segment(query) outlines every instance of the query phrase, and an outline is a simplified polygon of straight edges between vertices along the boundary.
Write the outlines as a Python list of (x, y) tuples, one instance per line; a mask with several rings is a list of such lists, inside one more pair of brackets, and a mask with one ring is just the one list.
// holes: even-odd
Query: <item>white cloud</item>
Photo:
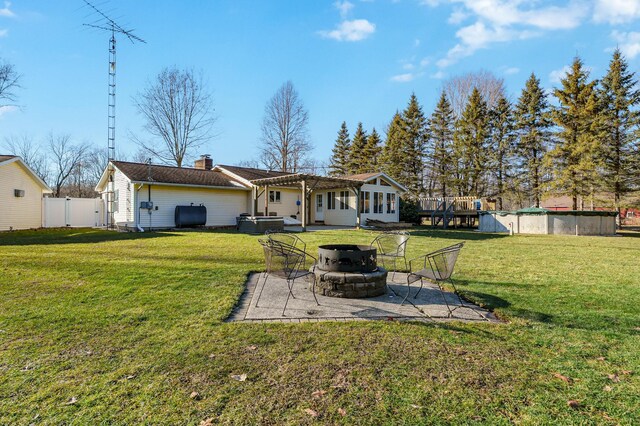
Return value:
[(408, 82), (413, 81), (413, 80), (421, 75), (421, 73), (402, 73), (404, 74), (399, 74), (391, 77), (391, 81), (398, 82), (403, 82), (401, 83)]
[(611, 33), (611, 37), (617, 42), (619, 48), (626, 58), (632, 59), (640, 54), (640, 32), (622, 32), (615, 30)]
[(0, 29), (0, 38), (4, 37), (8, 35), (8, 29)]
[(618, 24), (630, 22), (640, 17), (640, 0), (596, 0), (594, 8), (594, 21), (601, 23)]
[(440, 70), (430, 76), (431, 78), (436, 79), (442, 79), (446, 77), (446, 73), (444, 71)]
[[(449, 66), (463, 58), (471, 55), (478, 50), (490, 47), (494, 43), (525, 39), (543, 34), (545, 31), (571, 29), (580, 25), (590, 12), (590, 8), (584, 0), (570, 0), (565, 6), (559, 6), (542, 4), (538, 1), (516, 0), (448, 0), (457, 4), (449, 18), (449, 24), (457, 25), (468, 19), (474, 19), (473, 23), (462, 27), (456, 32), (457, 42), (437, 64), (440, 68)], [(420, 3), (434, 7), (444, 2), (436, 0), (424, 0)]]
[(452, 13), (448, 19), (448, 23), (454, 25), (460, 24), (461, 23), (466, 19), (467, 19), (468, 15), (465, 11), (459, 8), (456, 8)]
[(487, 48), (490, 44), (498, 42), (504, 42), (516, 39), (523, 39), (535, 36), (534, 32), (527, 30), (513, 30), (506, 27), (491, 27), (479, 21), (471, 25), (462, 28), (456, 32), (456, 37), (461, 41), (452, 48), (447, 53), (445, 57), (437, 61), (437, 66), (441, 68), (448, 67), (463, 58), (471, 55), (476, 51), (480, 49)]
[(429, 65), (431, 61), (429, 58), (425, 57), (420, 62), (420, 67), (423, 68)]
[(351, 41), (351, 42), (364, 40), (375, 32), (376, 25), (365, 19), (357, 19), (353, 20), (346, 20), (341, 22), (336, 29), (329, 31), (320, 31), (319, 33), (322, 37), (329, 38), (339, 41)]
[(19, 109), (17, 106), (4, 106), (0, 107), (0, 118), (1, 118), (6, 114), (15, 111)]
[(520, 69), (516, 67), (508, 67), (502, 72), (506, 75), (511, 75), (518, 74), (520, 71)]
[(549, 79), (551, 83), (559, 84), (562, 78), (564, 78), (571, 69), (569, 66), (564, 66), (563, 68), (551, 71), (549, 75)]
[(414, 47), (419, 47), (421, 43), (421, 40), (419, 39), (415, 39), (414, 42)]
[(341, 1), (339, 0), (334, 3), (334, 5), (339, 12), (342, 19), (345, 19), (349, 12), (354, 8), (354, 4), (348, 1), (349, 0), (345, 0)]
[(4, 8), (0, 8), (0, 16), (3, 17), (14, 17), (16, 16), (14, 12), (10, 9), (11, 5), (11, 2), (5, 0), (4, 4)]

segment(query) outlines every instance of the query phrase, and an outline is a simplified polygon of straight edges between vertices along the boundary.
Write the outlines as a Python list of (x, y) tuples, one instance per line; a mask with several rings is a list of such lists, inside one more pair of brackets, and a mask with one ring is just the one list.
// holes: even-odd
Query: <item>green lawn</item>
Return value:
[[(0, 424), (197, 424), (208, 418), (211, 424), (443, 424), (447, 423), (538, 424), (638, 424), (640, 420), (640, 239), (635, 232), (616, 238), (540, 236), (509, 236), (416, 229), (408, 245), (412, 256), (462, 240), (466, 241), (455, 275), (465, 296), (487, 306), (507, 322), (498, 324), (376, 322), (279, 324), (223, 323), (241, 294), (247, 273), (263, 269), (257, 237), (227, 232), (179, 232), (126, 234), (89, 230), (29, 231), (0, 234)], [(328, 231), (303, 234), (312, 252), (322, 242), (369, 242), (374, 234), (363, 231)], [(232, 375), (246, 374), (246, 381), (233, 380)]]

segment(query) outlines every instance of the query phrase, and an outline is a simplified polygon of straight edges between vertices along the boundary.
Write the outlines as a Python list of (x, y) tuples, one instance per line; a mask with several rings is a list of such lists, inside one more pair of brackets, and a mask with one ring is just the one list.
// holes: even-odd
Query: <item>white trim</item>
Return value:
[(173, 183), (158, 182), (138, 181), (130, 181), (131, 183), (138, 184), (148, 185), (152, 186), (156, 185), (161, 186), (167, 186), (188, 187), (199, 188), (220, 189), (237, 190), (246, 191), (250, 191), (250, 188), (242, 187), (241, 186), (237, 187), (218, 186), (206, 185), (183, 184)]
[(18, 156), (13, 157), (13, 158), (0, 162), (0, 166), (7, 165), (15, 162), (19, 162), (20, 164), (27, 172), (42, 188), (44, 193), (53, 193), (53, 190)]

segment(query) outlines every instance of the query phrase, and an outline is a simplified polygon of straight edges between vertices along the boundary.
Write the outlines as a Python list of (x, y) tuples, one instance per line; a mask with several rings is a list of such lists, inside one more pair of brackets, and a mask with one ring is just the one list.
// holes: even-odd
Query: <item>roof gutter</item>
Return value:
[(168, 183), (161, 182), (135, 181), (130, 181), (135, 184), (146, 185), (173, 186), (184, 187), (206, 188), (213, 189), (239, 190), (246, 191), (250, 191), (250, 189), (243, 186), (233, 187), (223, 186), (201, 185), (188, 184)]

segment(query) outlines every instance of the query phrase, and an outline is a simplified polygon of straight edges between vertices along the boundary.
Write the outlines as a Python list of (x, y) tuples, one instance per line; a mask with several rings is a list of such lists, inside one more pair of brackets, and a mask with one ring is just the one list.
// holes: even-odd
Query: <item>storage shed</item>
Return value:
[(42, 227), (43, 217), (42, 199), (44, 194), (52, 193), (51, 189), (20, 157), (11, 155), (0, 155), (0, 231), (36, 228)]

